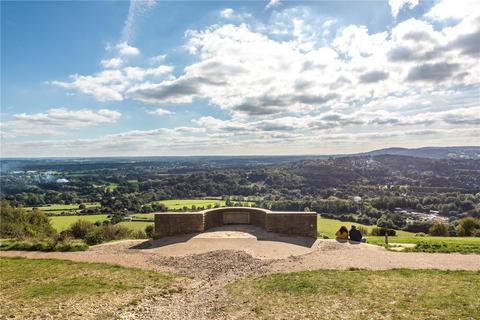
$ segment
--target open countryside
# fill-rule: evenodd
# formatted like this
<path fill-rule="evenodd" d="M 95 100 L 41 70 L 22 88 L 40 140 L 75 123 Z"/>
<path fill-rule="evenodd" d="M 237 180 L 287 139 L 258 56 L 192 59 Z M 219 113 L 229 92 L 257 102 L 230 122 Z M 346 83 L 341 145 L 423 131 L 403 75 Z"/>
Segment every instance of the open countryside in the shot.
<path fill-rule="evenodd" d="M 0 117 L 0 319 L 101 320 L 480 320 L 480 45 L 480 0 L 363 0 L 317 1 L 264 0 L 246 1 L 186 0 L 0 1 Z"/>

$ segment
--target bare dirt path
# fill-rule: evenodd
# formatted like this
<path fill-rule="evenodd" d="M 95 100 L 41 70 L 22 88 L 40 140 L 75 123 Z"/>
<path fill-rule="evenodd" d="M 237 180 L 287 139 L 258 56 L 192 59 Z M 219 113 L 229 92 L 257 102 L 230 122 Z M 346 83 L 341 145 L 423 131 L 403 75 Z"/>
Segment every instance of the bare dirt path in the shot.
<path fill-rule="evenodd" d="M 480 270 L 480 255 L 411 253 L 391 252 L 381 247 L 367 244 L 340 243 L 334 240 L 315 240 L 298 237 L 288 237 L 270 234 L 258 229 L 221 229 L 202 234 L 171 237 L 153 241 L 137 240 L 129 240 L 94 246 L 85 252 L 60 253 L 24 252 L 20 251 L 0 252 L 0 256 L 21 256 L 31 258 L 52 258 L 79 261 L 112 263 L 124 266 L 148 269 L 164 272 L 184 273 L 194 277 L 186 283 L 187 288 L 182 293 L 166 297 L 152 297 L 138 304 L 119 311 L 117 319 L 221 319 L 238 318 L 238 316 L 225 314 L 222 309 L 236 301 L 231 301 L 225 289 L 225 285 L 246 276 L 257 276 L 273 272 L 282 272 L 321 269 L 341 269 L 354 268 L 377 269 L 403 268 L 422 269 L 428 268 L 458 270 Z"/>

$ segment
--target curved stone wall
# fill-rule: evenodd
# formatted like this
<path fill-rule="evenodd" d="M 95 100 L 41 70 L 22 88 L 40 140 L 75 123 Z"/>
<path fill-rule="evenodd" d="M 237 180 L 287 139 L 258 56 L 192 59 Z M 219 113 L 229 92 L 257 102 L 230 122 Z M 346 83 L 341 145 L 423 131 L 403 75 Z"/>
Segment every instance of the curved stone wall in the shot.
<path fill-rule="evenodd" d="M 317 214 L 313 212 L 273 212 L 266 209 L 247 207 L 227 207 L 210 209 L 198 212 L 172 213 L 155 213 L 155 232 L 158 237 L 180 234 L 198 233 L 214 227 L 219 227 L 226 224 L 249 224 L 263 228 L 270 232 L 298 235 L 312 237 L 316 238 L 317 232 Z"/>

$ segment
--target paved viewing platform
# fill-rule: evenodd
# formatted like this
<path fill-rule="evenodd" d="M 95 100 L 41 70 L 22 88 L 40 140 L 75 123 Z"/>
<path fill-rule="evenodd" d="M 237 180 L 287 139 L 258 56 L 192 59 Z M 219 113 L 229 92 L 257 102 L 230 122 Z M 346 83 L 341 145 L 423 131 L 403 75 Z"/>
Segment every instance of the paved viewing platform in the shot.
<path fill-rule="evenodd" d="M 285 212 L 271 211 L 266 209 L 249 207 L 226 207 L 220 208 L 209 209 L 198 212 L 166 213 L 155 213 L 155 233 L 157 237 L 161 237 L 182 234 L 201 233 L 211 228 L 218 227 L 225 225 L 251 225 L 262 228 L 268 232 L 283 234 L 294 235 L 316 238 L 317 234 L 317 214 L 314 212 Z"/>

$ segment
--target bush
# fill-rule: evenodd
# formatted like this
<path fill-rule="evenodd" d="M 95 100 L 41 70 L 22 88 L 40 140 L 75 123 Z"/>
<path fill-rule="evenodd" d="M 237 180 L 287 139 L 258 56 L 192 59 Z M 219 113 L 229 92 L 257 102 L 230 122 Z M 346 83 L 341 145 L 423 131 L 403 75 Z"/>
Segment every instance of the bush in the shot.
<path fill-rule="evenodd" d="M 429 229 L 429 235 L 432 236 L 448 236 L 449 234 L 448 229 L 448 225 L 442 222 L 435 222 Z"/>
<path fill-rule="evenodd" d="M 86 220 L 81 219 L 72 224 L 69 230 L 74 237 L 80 239 L 84 239 L 88 233 L 94 229 L 95 225 L 91 222 Z"/>
<path fill-rule="evenodd" d="M 106 225 L 98 226 L 94 226 L 84 237 L 85 242 L 90 245 L 94 245 L 102 243 L 108 241 L 118 240 L 131 238 L 136 239 L 143 239 L 147 238 L 146 233 L 140 230 L 135 231 L 128 228 L 124 226 L 108 224 Z"/>
<path fill-rule="evenodd" d="M 364 236 L 368 235 L 368 229 L 366 227 L 362 226 L 357 226 L 357 229 L 361 232 L 362 236 Z"/>
<path fill-rule="evenodd" d="M 154 237 L 154 226 L 152 225 L 148 225 L 145 229 L 145 233 L 147 237 L 153 239 Z"/>
<path fill-rule="evenodd" d="M 420 233 L 416 233 L 415 236 L 418 237 L 424 237 L 427 235 L 425 233 L 421 232 Z"/>
<path fill-rule="evenodd" d="M 392 229 L 390 229 L 379 227 L 373 227 L 370 234 L 372 235 L 370 236 L 385 236 L 386 234 L 389 236 L 396 236 L 396 231 Z"/>
<path fill-rule="evenodd" d="M 84 241 L 89 245 L 94 245 L 99 244 L 105 241 L 102 230 L 100 227 L 90 230 L 84 237 Z"/>
<path fill-rule="evenodd" d="M 479 218 L 469 217 L 465 217 L 460 220 L 459 223 L 456 228 L 457 234 L 459 236 L 472 236 L 478 233 L 474 230 L 480 229 L 480 220 Z"/>
<path fill-rule="evenodd" d="M 33 210 L 29 212 L 22 208 L 14 208 L 6 201 L 1 201 L 0 208 L 0 237 L 7 238 L 36 237 L 44 237 L 53 235 L 56 233 L 55 229 L 51 226 L 50 221 L 44 212 L 37 210 Z"/>
<path fill-rule="evenodd" d="M 146 239 L 148 238 L 147 234 L 143 231 L 139 230 L 136 230 L 132 232 L 131 237 L 135 239 Z"/>
<path fill-rule="evenodd" d="M 84 251 L 88 249 L 88 245 L 87 245 L 82 241 L 74 240 L 66 241 L 55 243 L 51 241 L 41 240 L 8 240 L 6 241 L 2 241 L 0 248 L 1 251 L 15 250 L 28 251 L 43 251 L 47 252 L 56 251 Z"/>

